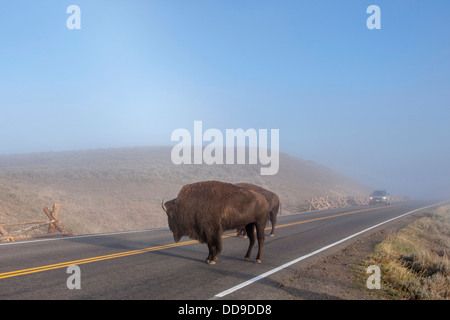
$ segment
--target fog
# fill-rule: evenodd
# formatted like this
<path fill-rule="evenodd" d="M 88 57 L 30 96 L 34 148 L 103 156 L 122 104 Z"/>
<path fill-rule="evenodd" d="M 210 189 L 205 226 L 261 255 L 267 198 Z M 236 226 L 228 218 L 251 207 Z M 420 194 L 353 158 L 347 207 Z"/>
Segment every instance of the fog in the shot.
<path fill-rule="evenodd" d="M 450 199 L 450 170 L 448 164 L 450 159 L 447 155 L 436 152 L 436 159 L 433 155 L 428 156 L 424 156 L 419 153 L 410 160 L 406 158 L 402 160 L 394 161 L 388 165 L 384 165 L 377 162 L 381 158 L 372 158 L 372 161 L 360 162 L 353 167 L 340 163 L 334 163 L 330 160 L 324 159 L 323 163 L 329 167 L 354 179 L 361 182 L 374 189 L 384 189 L 392 193 L 396 193 L 406 195 L 414 199 Z"/>
<path fill-rule="evenodd" d="M 67 6 L 59 1 L 46 1 L 35 6 L 24 0 L 4 2 L 0 22 L 0 154 L 175 144 L 171 139 L 172 133 L 181 127 L 193 133 L 193 121 L 202 121 L 204 130 L 215 129 L 223 135 L 227 129 L 279 130 L 279 151 L 319 163 L 370 187 L 417 198 L 450 198 L 450 32 L 446 27 L 450 8 L 448 1 L 435 1 L 431 4 L 414 1 L 405 6 L 401 1 L 377 1 L 381 11 L 380 29 L 367 28 L 367 2 L 343 3 L 332 1 L 285 1 L 282 5 L 271 1 L 240 3 L 211 2 L 206 5 L 203 1 L 173 2 L 78 1 L 81 17 L 73 17 L 66 12 Z M 78 19 L 76 28 L 68 28 L 71 19 Z"/>

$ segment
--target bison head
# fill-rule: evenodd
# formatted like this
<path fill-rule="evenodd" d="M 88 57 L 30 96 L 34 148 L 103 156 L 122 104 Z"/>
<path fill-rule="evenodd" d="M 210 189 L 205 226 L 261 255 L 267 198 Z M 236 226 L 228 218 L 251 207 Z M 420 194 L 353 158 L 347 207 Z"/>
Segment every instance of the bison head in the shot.
<path fill-rule="evenodd" d="M 176 212 L 175 207 L 176 199 L 173 199 L 166 202 L 162 201 L 162 207 L 163 209 L 166 213 L 168 217 L 168 224 L 170 229 L 173 233 L 173 235 L 175 242 L 179 241 L 183 235 L 183 234 L 176 221 Z"/>

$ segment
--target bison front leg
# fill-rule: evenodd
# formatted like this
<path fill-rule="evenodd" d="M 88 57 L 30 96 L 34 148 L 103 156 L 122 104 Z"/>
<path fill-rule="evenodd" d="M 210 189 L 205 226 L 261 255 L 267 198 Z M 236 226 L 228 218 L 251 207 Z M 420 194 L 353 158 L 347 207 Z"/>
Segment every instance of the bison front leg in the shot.
<path fill-rule="evenodd" d="M 206 263 L 209 264 L 215 264 L 217 259 L 216 252 L 215 254 L 216 250 L 215 247 L 211 244 L 208 243 L 209 254 L 207 258 L 206 259 Z"/>
<path fill-rule="evenodd" d="M 250 260 L 252 249 L 255 243 L 254 224 L 249 224 L 245 226 L 245 228 L 246 232 L 249 239 L 249 246 L 246 254 L 244 258 L 245 261 L 250 261 Z"/>
<path fill-rule="evenodd" d="M 238 228 L 237 231 L 237 236 L 241 238 L 245 238 L 247 237 L 245 229 L 245 227 L 241 227 L 243 228 Z"/>
<path fill-rule="evenodd" d="M 217 255 L 221 252 L 222 248 L 222 244 L 221 235 L 220 233 L 216 233 L 218 234 L 208 242 L 209 255 L 208 256 L 206 260 L 207 265 L 208 264 L 212 264 L 212 265 L 216 264 L 217 259 Z"/>

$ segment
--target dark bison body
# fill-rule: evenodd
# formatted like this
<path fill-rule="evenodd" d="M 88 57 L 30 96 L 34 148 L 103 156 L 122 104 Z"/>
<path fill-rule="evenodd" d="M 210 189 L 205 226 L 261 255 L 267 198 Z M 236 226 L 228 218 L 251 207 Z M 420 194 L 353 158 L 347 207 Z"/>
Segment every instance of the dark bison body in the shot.
<path fill-rule="evenodd" d="M 245 257 L 246 261 L 250 259 L 252 249 L 255 243 L 254 227 L 256 227 L 259 247 L 256 259 L 257 264 L 262 261 L 262 250 L 264 239 L 264 229 L 268 219 L 270 208 L 267 199 L 259 193 L 228 183 L 216 181 L 206 181 L 185 185 L 179 193 L 178 197 L 162 204 L 163 210 L 167 213 L 169 228 L 173 233 L 174 239 L 177 243 L 184 235 L 208 245 L 209 253 L 206 262 L 210 264 L 216 264 L 217 255 L 222 251 L 222 233 L 227 230 L 244 228 L 248 231 L 250 243 Z"/>
<path fill-rule="evenodd" d="M 275 228 L 280 207 L 280 203 L 279 198 L 276 194 L 268 190 L 256 185 L 248 183 L 239 183 L 235 185 L 252 191 L 259 193 L 264 196 L 265 196 L 269 204 L 270 210 L 270 220 L 272 225 L 272 229 L 270 235 L 270 236 L 274 236 L 275 232 Z M 238 235 L 244 235 L 244 228 L 240 228 L 242 229 L 238 229 Z"/>

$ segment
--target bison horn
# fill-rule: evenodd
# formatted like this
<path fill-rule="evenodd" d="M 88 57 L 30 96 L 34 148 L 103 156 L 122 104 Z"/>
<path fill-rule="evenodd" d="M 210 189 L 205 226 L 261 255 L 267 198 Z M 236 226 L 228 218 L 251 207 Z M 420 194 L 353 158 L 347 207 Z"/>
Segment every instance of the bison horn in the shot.
<path fill-rule="evenodd" d="M 163 210 L 167 213 L 167 209 L 164 203 L 164 198 L 162 201 L 162 206 Z"/>

